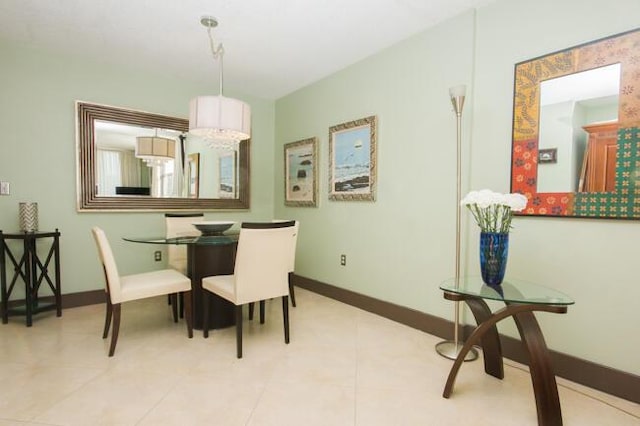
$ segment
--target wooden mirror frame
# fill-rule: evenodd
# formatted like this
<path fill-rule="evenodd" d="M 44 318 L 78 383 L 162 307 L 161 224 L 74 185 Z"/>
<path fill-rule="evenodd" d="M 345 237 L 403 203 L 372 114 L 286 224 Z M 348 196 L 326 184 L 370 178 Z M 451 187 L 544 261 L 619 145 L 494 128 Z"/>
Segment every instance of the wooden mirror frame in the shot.
<path fill-rule="evenodd" d="M 523 193 L 528 199 L 527 207 L 519 215 L 574 217 L 640 219 L 640 28 L 630 31 L 515 64 L 511 173 L 511 192 Z M 537 193 L 540 98 L 540 85 L 542 81 L 608 65 L 621 63 L 621 75 L 618 112 L 616 171 L 615 190 L 608 192 L 565 192 Z"/>
<path fill-rule="evenodd" d="M 193 210 L 197 211 L 225 209 L 248 209 L 250 204 L 249 172 L 250 160 L 250 140 L 241 141 L 238 154 L 239 180 L 238 198 L 203 199 L 193 198 L 158 198 L 139 196 L 116 197 L 112 196 L 96 196 L 95 159 L 96 155 L 94 147 L 95 120 L 109 121 L 139 126 L 171 129 L 183 132 L 188 132 L 188 120 L 162 115 L 77 101 L 76 106 L 77 132 L 76 136 L 77 174 L 77 211 L 112 211 Z"/>

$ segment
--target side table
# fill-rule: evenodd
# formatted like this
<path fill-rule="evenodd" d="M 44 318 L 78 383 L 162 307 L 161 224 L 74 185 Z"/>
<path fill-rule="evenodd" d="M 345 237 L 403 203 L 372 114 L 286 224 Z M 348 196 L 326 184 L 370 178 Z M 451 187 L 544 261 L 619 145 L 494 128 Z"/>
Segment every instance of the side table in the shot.
<path fill-rule="evenodd" d="M 481 277 L 463 276 L 457 284 L 455 279 L 449 279 L 441 284 L 445 299 L 455 301 L 464 301 L 470 309 L 477 323 L 477 327 L 469 337 L 460 351 L 450 371 L 443 394 L 444 399 L 451 396 L 456 377 L 468 351 L 476 344 L 482 344 L 485 372 L 499 379 L 504 377 L 502 351 L 496 324 L 503 319 L 513 317 L 520 335 L 529 356 L 529 367 L 536 403 L 538 424 L 542 426 L 562 426 L 562 415 L 555 377 L 550 355 L 541 330 L 533 311 L 560 313 L 566 313 L 569 305 L 575 304 L 570 297 L 556 290 L 532 283 L 513 279 L 505 280 L 501 285 L 489 286 L 483 283 Z M 490 310 L 485 300 L 493 300 L 505 303 L 505 307 L 494 312 Z"/>
<path fill-rule="evenodd" d="M 32 326 L 32 316 L 37 313 L 55 309 L 57 318 L 61 316 L 60 256 L 59 251 L 59 241 L 60 233 L 57 228 L 54 232 L 37 232 L 4 233 L 0 230 L 0 274 L 2 323 L 7 324 L 9 315 L 26 315 L 26 327 Z M 9 300 L 19 278 L 25 285 L 25 297 L 24 304 L 9 307 Z M 38 295 L 39 287 L 45 281 L 53 293 L 54 303 L 40 301 Z M 43 258 L 38 255 L 37 241 L 50 238 L 54 240 Z M 7 241 L 10 240 L 22 240 L 22 254 L 14 253 Z M 13 274 L 10 280 L 7 279 L 7 264 L 13 265 Z M 55 273 L 52 280 L 48 270 L 53 258 Z"/>

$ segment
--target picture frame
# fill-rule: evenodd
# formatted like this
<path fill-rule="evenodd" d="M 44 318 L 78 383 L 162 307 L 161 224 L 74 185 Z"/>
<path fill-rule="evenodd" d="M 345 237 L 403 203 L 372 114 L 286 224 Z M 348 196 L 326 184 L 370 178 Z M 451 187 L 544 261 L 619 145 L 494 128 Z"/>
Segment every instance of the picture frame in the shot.
<path fill-rule="evenodd" d="M 317 207 L 318 182 L 317 171 L 318 167 L 317 154 L 317 138 L 313 137 L 304 140 L 288 143 L 284 145 L 284 169 L 285 193 L 284 202 L 286 206 L 299 207 Z"/>
<path fill-rule="evenodd" d="M 218 194 L 219 198 L 230 199 L 236 198 L 236 190 L 237 186 L 236 173 L 236 152 L 230 152 L 219 155 L 219 189 Z"/>
<path fill-rule="evenodd" d="M 200 154 L 198 153 L 188 154 L 187 172 L 188 180 L 188 198 L 199 198 L 199 164 Z"/>
<path fill-rule="evenodd" d="M 557 163 L 557 148 L 550 148 L 548 149 L 539 149 L 538 152 L 538 164 L 546 164 Z"/>
<path fill-rule="evenodd" d="M 377 116 L 370 116 L 330 127 L 329 132 L 329 200 L 336 201 L 375 201 L 377 165 L 376 158 L 377 132 Z"/>

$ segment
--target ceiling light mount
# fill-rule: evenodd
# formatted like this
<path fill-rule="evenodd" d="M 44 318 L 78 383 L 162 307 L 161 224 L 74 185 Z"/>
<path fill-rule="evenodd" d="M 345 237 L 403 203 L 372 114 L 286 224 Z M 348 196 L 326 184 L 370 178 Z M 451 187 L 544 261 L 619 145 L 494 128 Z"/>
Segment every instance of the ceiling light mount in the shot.
<path fill-rule="evenodd" d="M 215 17 L 207 15 L 205 15 L 201 17 L 200 22 L 202 25 L 208 28 L 213 28 L 217 27 L 218 23 L 217 19 Z"/>

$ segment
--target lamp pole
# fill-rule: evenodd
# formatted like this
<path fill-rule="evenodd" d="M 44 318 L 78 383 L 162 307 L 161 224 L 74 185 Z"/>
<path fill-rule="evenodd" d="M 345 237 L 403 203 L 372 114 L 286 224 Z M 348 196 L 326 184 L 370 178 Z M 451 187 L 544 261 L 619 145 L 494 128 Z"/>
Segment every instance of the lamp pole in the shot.
<path fill-rule="evenodd" d="M 461 140 L 462 132 L 462 112 L 464 104 L 466 91 L 466 86 L 460 85 L 449 89 L 450 98 L 453 106 L 456 117 L 456 131 L 457 135 L 456 158 L 456 229 L 455 262 L 455 287 L 458 288 L 460 279 L 460 267 L 461 211 L 461 158 L 462 144 Z M 441 355 L 447 358 L 455 360 L 460 352 L 463 345 L 459 340 L 459 327 L 460 301 L 454 301 L 454 341 L 442 341 L 436 345 L 436 351 Z M 464 361 L 468 361 L 475 360 L 478 356 L 476 349 L 471 349 L 466 355 Z"/>

